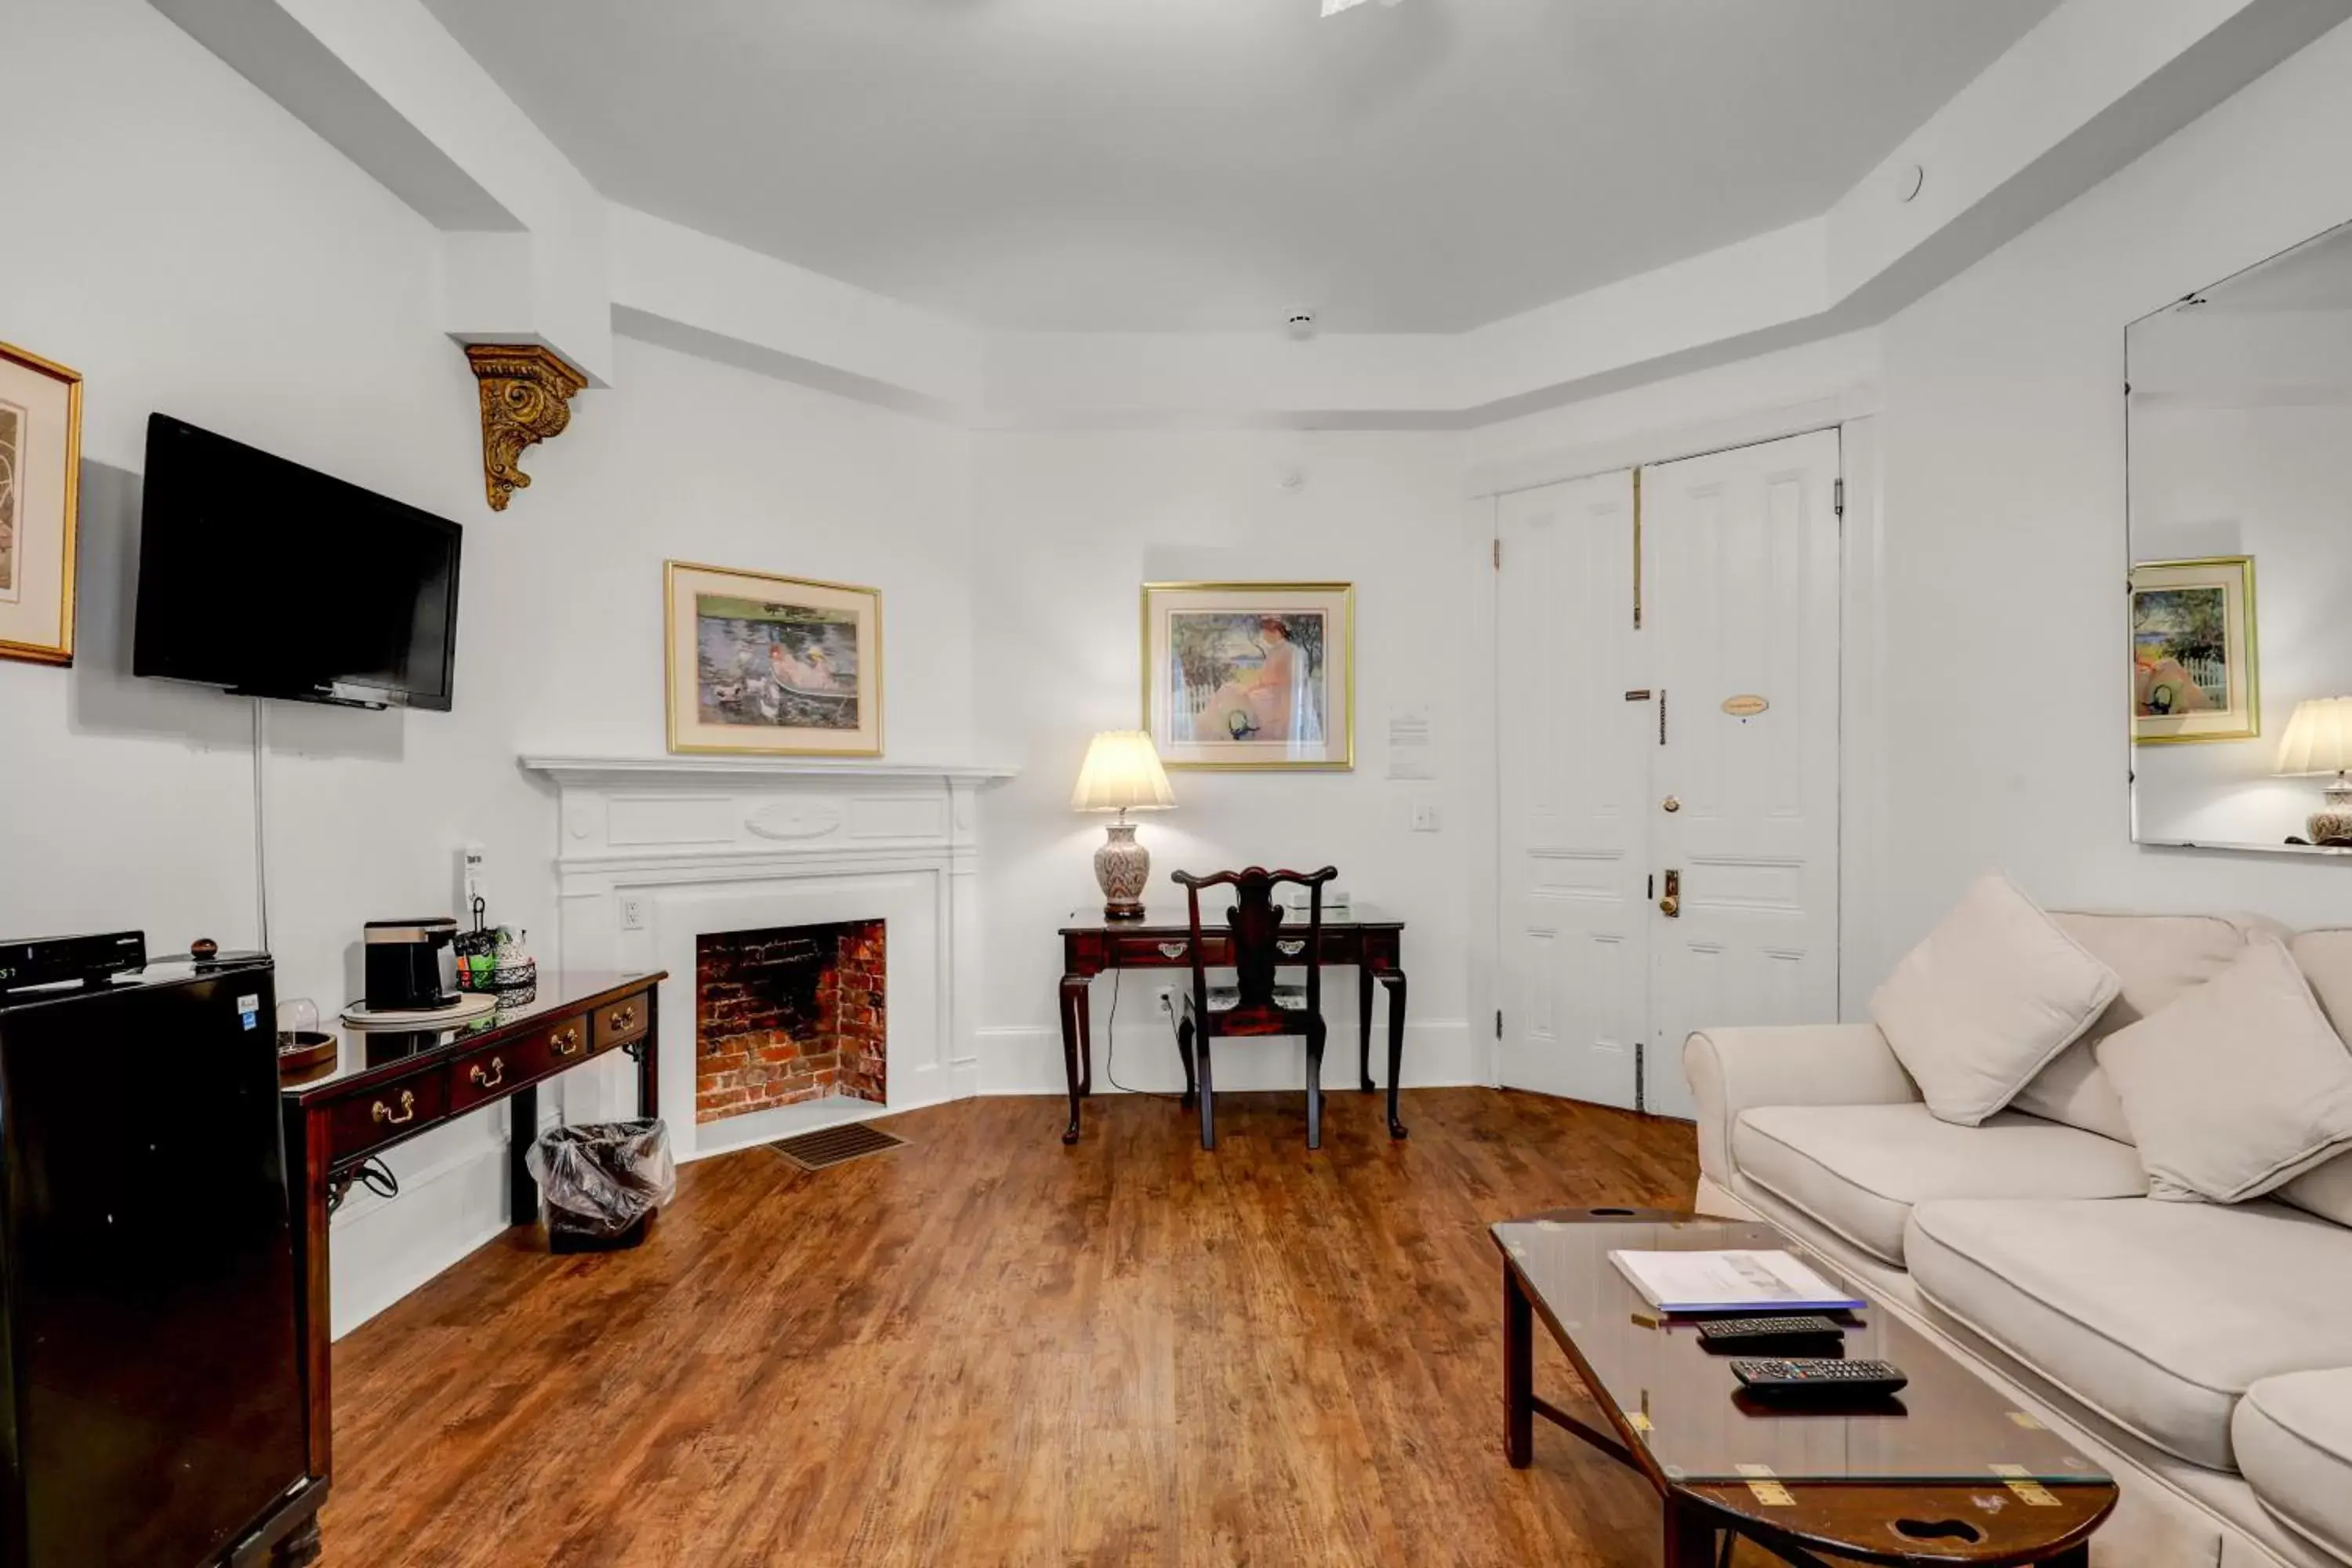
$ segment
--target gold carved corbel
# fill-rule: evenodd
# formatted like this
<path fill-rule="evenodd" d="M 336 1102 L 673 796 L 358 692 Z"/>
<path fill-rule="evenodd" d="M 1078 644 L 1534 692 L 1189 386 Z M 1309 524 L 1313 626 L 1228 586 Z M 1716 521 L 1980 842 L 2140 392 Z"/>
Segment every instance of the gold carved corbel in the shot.
<path fill-rule="evenodd" d="M 470 345 L 465 353 L 478 381 L 486 488 L 488 502 L 493 510 L 505 510 L 515 489 L 529 486 L 531 479 L 516 466 L 527 447 L 562 433 L 570 420 L 569 399 L 587 385 L 586 378 L 545 347 L 535 345 Z"/>

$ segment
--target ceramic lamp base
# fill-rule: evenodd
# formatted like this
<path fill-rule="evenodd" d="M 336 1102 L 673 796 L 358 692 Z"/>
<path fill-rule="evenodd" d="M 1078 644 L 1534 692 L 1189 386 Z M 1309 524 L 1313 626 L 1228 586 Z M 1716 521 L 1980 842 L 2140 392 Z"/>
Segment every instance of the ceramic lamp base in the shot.
<path fill-rule="evenodd" d="M 2326 806 L 2307 818 L 2306 828 L 2310 842 L 2316 845 L 2352 840 L 2352 782 L 2339 773 L 2334 784 L 2326 790 Z"/>
<path fill-rule="evenodd" d="M 1149 879 L 1150 855 L 1135 839 L 1136 825 L 1123 820 L 1107 824 L 1107 840 L 1094 854 L 1094 868 L 1105 899 L 1105 916 L 1114 920 L 1140 918 L 1144 911 L 1142 896 Z"/>

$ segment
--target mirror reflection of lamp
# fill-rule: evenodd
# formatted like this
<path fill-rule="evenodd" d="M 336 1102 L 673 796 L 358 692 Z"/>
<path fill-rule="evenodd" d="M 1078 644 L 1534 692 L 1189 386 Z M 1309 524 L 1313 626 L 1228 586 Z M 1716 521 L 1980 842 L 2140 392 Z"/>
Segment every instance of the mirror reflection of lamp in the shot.
<path fill-rule="evenodd" d="M 2334 774 L 2333 782 L 2326 787 L 2326 807 L 2311 815 L 2306 825 L 2310 841 L 2315 844 L 2352 843 L 2352 695 L 2304 700 L 2297 705 L 2281 743 L 2274 773 L 2283 775 Z"/>
<path fill-rule="evenodd" d="M 1118 811 L 1118 819 L 1107 825 L 1107 842 L 1095 851 L 1094 867 L 1106 900 L 1105 916 L 1111 919 L 1139 920 L 1144 912 L 1142 897 L 1150 867 L 1148 851 L 1135 841 L 1136 826 L 1126 819 L 1128 811 L 1168 809 L 1175 805 L 1172 791 L 1149 732 L 1139 731 L 1100 732 L 1093 738 L 1070 802 L 1077 811 Z"/>

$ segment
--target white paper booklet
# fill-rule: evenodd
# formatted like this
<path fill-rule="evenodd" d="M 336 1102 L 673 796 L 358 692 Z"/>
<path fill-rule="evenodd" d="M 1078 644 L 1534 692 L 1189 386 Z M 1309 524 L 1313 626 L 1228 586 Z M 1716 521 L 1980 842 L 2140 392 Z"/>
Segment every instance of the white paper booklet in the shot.
<path fill-rule="evenodd" d="M 1673 1313 L 1719 1312 L 1756 1310 L 1815 1311 L 1862 1309 L 1867 1302 L 1838 1289 L 1786 1250 L 1622 1251 L 1611 1251 L 1610 1258 L 1647 1301 L 1662 1311 Z"/>

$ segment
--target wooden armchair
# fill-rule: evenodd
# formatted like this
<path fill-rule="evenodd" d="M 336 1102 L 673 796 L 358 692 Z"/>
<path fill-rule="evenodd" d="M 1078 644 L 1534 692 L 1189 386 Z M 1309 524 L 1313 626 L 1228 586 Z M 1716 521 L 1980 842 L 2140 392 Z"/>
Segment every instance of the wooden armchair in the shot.
<path fill-rule="evenodd" d="M 1177 1037 L 1188 1083 L 1183 1102 L 1190 1106 L 1197 1095 L 1202 1148 L 1215 1148 L 1211 1041 L 1218 1037 L 1304 1036 L 1307 1042 L 1307 1147 L 1320 1146 L 1322 1097 L 1321 1067 L 1328 1032 L 1321 1013 L 1322 888 L 1339 874 L 1331 866 L 1309 874 L 1253 868 L 1200 877 L 1178 870 L 1171 879 L 1188 889 L 1192 984 L 1181 1010 Z M 1201 890 L 1221 885 L 1234 886 L 1236 900 L 1228 911 L 1231 955 L 1238 981 L 1233 987 L 1211 987 L 1203 955 Z M 1309 889 L 1308 921 L 1303 936 L 1283 936 L 1284 911 L 1272 901 L 1275 887 L 1287 882 Z M 1277 984 L 1276 967 L 1283 963 L 1305 964 L 1304 985 Z"/>

